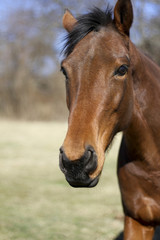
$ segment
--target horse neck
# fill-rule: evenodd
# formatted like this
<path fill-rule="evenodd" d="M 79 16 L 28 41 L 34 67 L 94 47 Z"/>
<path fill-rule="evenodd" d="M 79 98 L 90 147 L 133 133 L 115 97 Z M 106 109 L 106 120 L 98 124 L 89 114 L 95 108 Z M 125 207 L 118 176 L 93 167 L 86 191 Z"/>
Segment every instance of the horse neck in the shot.
<path fill-rule="evenodd" d="M 133 90 L 134 100 L 133 113 L 131 121 L 129 126 L 125 132 L 124 130 L 124 136 L 126 140 L 130 154 L 134 159 L 136 158 L 144 160 L 153 165 L 154 161 L 155 165 L 160 165 L 160 133 L 159 129 L 160 125 L 160 103 L 159 99 L 160 93 L 160 68 L 156 64 L 143 54 L 130 42 L 130 51 L 131 63 L 133 71 Z"/>

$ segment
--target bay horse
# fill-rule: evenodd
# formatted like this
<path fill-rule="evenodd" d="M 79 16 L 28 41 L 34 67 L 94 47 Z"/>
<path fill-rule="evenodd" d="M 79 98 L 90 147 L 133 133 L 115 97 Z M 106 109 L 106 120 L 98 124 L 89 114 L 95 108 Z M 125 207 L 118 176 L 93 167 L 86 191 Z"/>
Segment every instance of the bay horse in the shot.
<path fill-rule="evenodd" d="M 63 26 L 68 32 L 64 49 L 65 58 L 61 64 L 61 69 L 66 79 L 66 100 L 69 111 L 68 130 L 63 145 L 60 149 L 60 167 L 70 185 L 74 187 L 93 187 L 97 184 L 102 171 L 105 157 L 105 152 L 116 134 L 122 130 L 123 136 L 119 152 L 117 171 L 118 178 L 125 218 L 124 219 L 124 240 L 152 240 L 156 225 L 160 224 L 160 68 L 149 58 L 139 51 L 131 41 L 129 37 L 130 28 L 133 21 L 133 12 L 131 0 L 118 0 L 114 8 L 114 14 L 109 8 L 104 12 L 98 8 L 95 8 L 88 13 L 80 16 L 76 19 L 69 10 L 66 10 L 63 19 Z"/>

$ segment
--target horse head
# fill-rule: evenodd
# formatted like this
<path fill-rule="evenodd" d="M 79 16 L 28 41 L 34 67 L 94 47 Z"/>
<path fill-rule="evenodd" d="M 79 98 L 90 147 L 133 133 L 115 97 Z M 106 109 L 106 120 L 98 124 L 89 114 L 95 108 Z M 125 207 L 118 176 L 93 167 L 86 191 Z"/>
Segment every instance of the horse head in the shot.
<path fill-rule="evenodd" d="M 63 18 L 63 23 L 64 27 L 68 32 L 66 44 L 64 49 L 65 53 L 65 58 L 62 62 L 61 69 L 66 79 L 66 92 L 67 104 L 69 111 L 69 117 L 68 130 L 63 145 L 60 149 L 60 167 L 70 185 L 76 187 L 92 187 L 97 184 L 102 171 L 105 158 L 105 152 L 116 133 L 125 129 L 128 125 L 132 115 L 133 107 L 133 101 L 132 72 L 129 48 L 129 31 L 132 23 L 133 17 L 132 5 L 130 0 L 118 0 L 114 9 L 114 18 L 112 18 L 112 12 L 109 8 L 104 12 L 97 8 L 95 8 L 87 14 L 80 16 L 77 20 L 67 9 Z"/>

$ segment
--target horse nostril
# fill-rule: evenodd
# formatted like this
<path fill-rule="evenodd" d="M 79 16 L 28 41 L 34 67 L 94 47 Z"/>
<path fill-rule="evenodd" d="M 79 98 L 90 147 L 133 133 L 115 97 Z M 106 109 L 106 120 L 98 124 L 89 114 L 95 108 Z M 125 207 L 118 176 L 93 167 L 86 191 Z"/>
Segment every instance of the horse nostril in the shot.
<path fill-rule="evenodd" d="M 60 148 L 59 161 L 59 166 L 62 172 L 65 173 L 66 173 L 66 169 L 65 169 L 63 156 L 64 154 L 63 155 L 63 150 L 64 149 Z"/>
<path fill-rule="evenodd" d="M 83 156 L 79 159 L 73 161 L 69 160 L 65 153 L 64 149 L 62 147 L 60 148 L 59 161 L 59 166 L 62 172 L 65 174 L 74 176 L 74 178 L 76 178 L 80 175 L 82 174 L 83 175 L 87 174 L 88 175 L 93 173 L 97 167 L 97 157 L 96 153 L 93 148 L 94 147 L 88 146 Z"/>
<path fill-rule="evenodd" d="M 97 167 L 97 156 L 94 150 L 88 150 L 88 155 L 86 164 L 85 169 L 86 172 L 90 174 L 94 172 Z"/>

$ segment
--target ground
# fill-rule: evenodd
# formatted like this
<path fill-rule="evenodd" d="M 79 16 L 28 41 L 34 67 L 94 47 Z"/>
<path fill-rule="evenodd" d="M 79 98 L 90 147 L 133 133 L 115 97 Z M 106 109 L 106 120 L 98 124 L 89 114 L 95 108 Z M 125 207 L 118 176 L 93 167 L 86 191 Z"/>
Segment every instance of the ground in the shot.
<path fill-rule="evenodd" d="M 69 186 L 59 168 L 58 161 L 59 148 L 63 141 L 67 127 L 66 123 L 17 122 L 9 121 L 0 121 L 0 131 L 1 135 L 0 142 L 0 240 L 90 240 L 112 240 L 118 236 L 123 228 L 123 215 L 116 174 L 116 165 L 117 153 L 120 140 L 120 135 L 115 138 L 110 154 L 106 153 L 106 160 L 102 176 L 99 183 L 95 188 L 89 189 L 75 189 Z"/>

